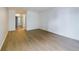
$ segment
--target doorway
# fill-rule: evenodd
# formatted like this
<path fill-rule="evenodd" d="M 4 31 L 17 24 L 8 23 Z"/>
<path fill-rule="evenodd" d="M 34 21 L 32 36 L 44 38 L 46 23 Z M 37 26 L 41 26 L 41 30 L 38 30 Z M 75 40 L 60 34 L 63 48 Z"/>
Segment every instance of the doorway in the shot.
<path fill-rule="evenodd" d="M 16 14 L 15 17 L 15 26 L 16 30 L 25 30 L 25 14 Z"/>

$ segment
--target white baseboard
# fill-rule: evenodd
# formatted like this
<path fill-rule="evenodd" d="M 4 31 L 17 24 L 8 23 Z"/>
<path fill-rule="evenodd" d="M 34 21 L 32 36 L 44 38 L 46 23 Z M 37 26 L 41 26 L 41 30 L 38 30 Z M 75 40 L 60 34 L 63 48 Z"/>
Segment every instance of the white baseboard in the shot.
<path fill-rule="evenodd" d="M 48 30 L 41 28 L 40 29 L 53 33 L 61 36 L 62 36 L 75 40 L 79 40 L 78 38 L 72 37 L 67 35 L 59 34 L 61 33 L 52 32 Z"/>
<path fill-rule="evenodd" d="M 1 45 L 0 46 L 0 51 L 2 47 L 8 34 L 8 32 L 7 32 L 3 40 Z"/>

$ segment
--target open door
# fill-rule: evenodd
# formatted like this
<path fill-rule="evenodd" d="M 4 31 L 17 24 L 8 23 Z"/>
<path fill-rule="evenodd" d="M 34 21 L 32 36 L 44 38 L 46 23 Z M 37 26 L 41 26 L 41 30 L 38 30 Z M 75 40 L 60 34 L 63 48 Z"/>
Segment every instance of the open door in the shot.
<path fill-rule="evenodd" d="M 16 30 L 24 30 L 25 28 L 25 15 L 23 14 L 16 14 L 15 19 L 15 24 L 16 22 L 15 26 Z"/>
<path fill-rule="evenodd" d="M 18 22 L 16 21 L 18 21 L 18 17 L 16 15 L 15 17 L 15 28 L 17 29 Z"/>

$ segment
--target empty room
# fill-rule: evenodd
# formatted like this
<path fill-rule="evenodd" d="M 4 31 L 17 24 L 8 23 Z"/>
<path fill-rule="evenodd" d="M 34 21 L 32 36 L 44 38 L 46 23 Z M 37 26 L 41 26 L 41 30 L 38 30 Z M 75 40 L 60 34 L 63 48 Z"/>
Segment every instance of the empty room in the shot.
<path fill-rule="evenodd" d="M 0 51 L 79 51 L 79 8 L 77 7 L 0 7 Z"/>

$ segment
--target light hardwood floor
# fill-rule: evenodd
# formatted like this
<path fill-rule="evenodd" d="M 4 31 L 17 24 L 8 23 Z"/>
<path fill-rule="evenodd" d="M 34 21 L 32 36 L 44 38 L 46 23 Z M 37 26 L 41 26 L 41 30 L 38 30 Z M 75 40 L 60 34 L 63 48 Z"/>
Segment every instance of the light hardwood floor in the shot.
<path fill-rule="evenodd" d="M 53 33 L 48 32 L 43 30 L 37 29 L 38 30 L 34 30 L 28 31 L 28 32 L 23 30 L 19 31 L 9 32 L 7 37 L 1 50 L 4 51 L 79 51 L 79 41 L 71 39 L 58 35 L 57 35 Z"/>

